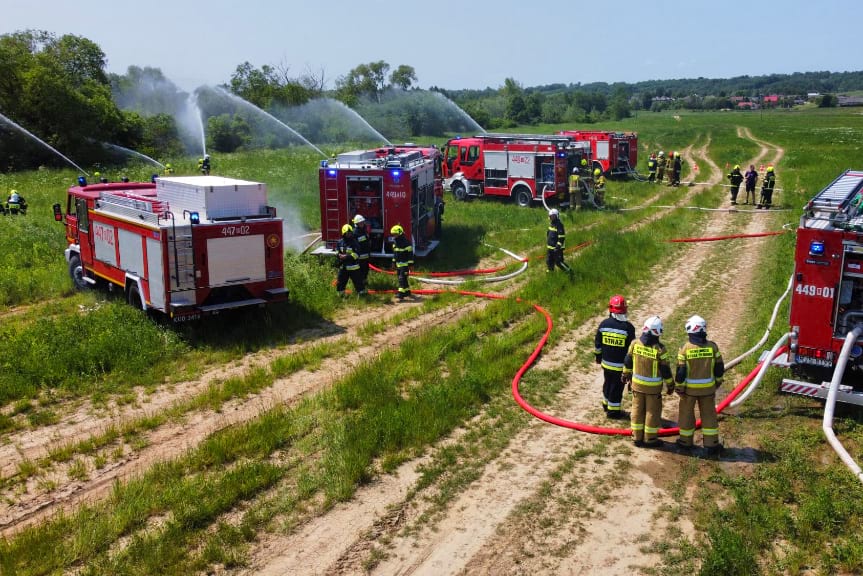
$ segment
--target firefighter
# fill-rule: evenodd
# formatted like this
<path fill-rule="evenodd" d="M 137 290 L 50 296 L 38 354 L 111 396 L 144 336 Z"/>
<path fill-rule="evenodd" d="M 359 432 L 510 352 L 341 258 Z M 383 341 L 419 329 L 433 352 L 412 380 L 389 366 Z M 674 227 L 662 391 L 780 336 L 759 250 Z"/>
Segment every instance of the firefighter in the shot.
<path fill-rule="evenodd" d="M 703 444 L 709 456 L 721 453 L 722 449 L 718 434 L 718 423 L 715 402 L 716 391 L 721 384 L 724 371 L 724 363 L 718 347 L 714 342 L 707 340 L 707 323 L 701 316 L 695 315 L 686 320 L 685 327 L 689 341 L 679 350 L 675 377 L 676 389 L 679 396 L 679 437 L 676 444 L 687 450 L 693 448 L 695 427 L 695 407 L 697 403 L 702 423 Z"/>
<path fill-rule="evenodd" d="M 408 281 L 410 270 L 410 266 L 414 264 L 413 255 L 413 249 L 411 244 L 406 237 L 402 225 L 395 225 L 391 228 L 390 232 L 393 237 L 393 262 L 396 268 L 398 283 L 398 289 L 397 296 L 400 301 L 411 294 Z"/>
<path fill-rule="evenodd" d="M 772 204 L 772 197 L 775 185 L 775 174 L 773 166 L 768 166 L 766 172 L 764 179 L 762 183 L 761 194 L 760 200 L 757 206 L 758 210 L 762 208 L 769 209 Z"/>
<path fill-rule="evenodd" d="M 369 270 L 371 250 L 371 246 L 369 234 L 365 218 L 360 214 L 356 214 L 352 220 L 354 231 L 354 235 L 359 248 L 358 252 L 360 269 L 360 274 L 364 288 L 363 294 L 367 293 L 367 281 Z"/>
<path fill-rule="evenodd" d="M 604 194 L 606 182 L 606 179 L 600 168 L 596 168 L 593 173 L 594 179 L 594 192 L 595 204 L 601 207 L 604 203 Z"/>
<path fill-rule="evenodd" d="M 170 163 L 166 163 L 164 169 L 164 175 L 166 176 L 170 176 L 174 174 L 174 171 L 171 164 Z"/>
<path fill-rule="evenodd" d="M 667 164 L 667 160 L 664 151 L 659 151 L 657 159 L 657 172 L 656 181 L 661 184 L 663 181 Z"/>
<path fill-rule="evenodd" d="M 197 163 L 198 171 L 202 173 L 203 173 L 204 159 L 202 158 L 198 158 Z"/>
<path fill-rule="evenodd" d="M 664 383 L 667 395 L 673 393 L 674 386 L 667 348 L 659 341 L 663 328 L 661 319 L 657 316 L 651 316 L 644 323 L 641 336 L 637 339 L 632 341 L 625 356 L 622 377 L 623 382 L 629 387 L 633 395 L 631 413 L 631 431 L 635 446 L 657 447 L 663 444 L 657 437 L 661 421 L 662 399 L 661 394 Z"/>
<path fill-rule="evenodd" d="M 549 223 L 547 230 L 546 242 L 547 252 L 546 262 L 547 266 L 547 272 L 553 272 L 556 266 L 565 271 L 570 271 L 569 266 L 564 262 L 563 253 L 565 246 L 565 228 L 559 216 L 559 212 L 556 208 L 548 211 Z"/>
<path fill-rule="evenodd" d="M 657 171 L 657 160 L 656 153 L 651 153 L 649 157 L 647 165 L 648 171 L 648 182 L 654 183 L 656 181 Z"/>
<path fill-rule="evenodd" d="M 12 189 L 5 203 L 5 207 L 0 207 L 3 208 L 3 213 L 11 215 L 26 215 L 27 207 L 26 200 L 17 191 L 17 190 Z"/>
<path fill-rule="evenodd" d="M 679 152 L 674 152 L 674 157 L 672 167 L 672 171 L 670 185 L 676 187 L 680 185 L 680 180 L 682 168 L 682 162 L 681 157 Z"/>
<path fill-rule="evenodd" d="M 580 188 L 580 179 L 578 167 L 573 167 L 572 172 L 569 177 L 568 184 L 568 190 L 570 198 L 570 205 L 575 207 L 576 210 L 580 210 L 582 203 L 582 196 Z"/>
<path fill-rule="evenodd" d="M 753 206 L 756 204 L 755 199 L 755 190 L 758 174 L 755 169 L 754 165 L 750 164 L 750 167 L 744 175 L 745 183 L 746 200 L 743 204 L 749 204 L 750 192 Z"/>
<path fill-rule="evenodd" d="M 739 165 L 735 165 L 731 172 L 727 176 L 730 182 L 731 190 L 730 188 L 731 198 L 731 205 L 737 205 L 737 198 L 740 186 L 745 177 L 741 174 Z"/>
<path fill-rule="evenodd" d="M 600 323 L 595 336 L 595 362 L 602 366 L 604 380 L 603 385 L 602 407 L 609 418 L 621 418 L 626 416 L 621 407 L 624 385 L 622 380 L 623 362 L 630 345 L 635 338 L 635 328 L 627 319 L 627 304 L 623 295 L 613 295 L 608 302 L 609 316 Z"/>
<path fill-rule="evenodd" d="M 336 286 L 337 293 L 341 296 L 345 296 L 345 289 L 350 278 L 355 290 L 359 294 L 363 294 L 365 290 L 360 273 L 359 256 L 359 247 L 353 233 L 353 228 L 350 224 L 346 224 L 341 227 L 342 237 L 337 244 L 337 256 L 339 263 L 339 268 Z"/>
<path fill-rule="evenodd" d="M 203 175 L 209 175 L 211 170 L 210 156 L 206 153 L 200 161 L 200 168 Z"/>

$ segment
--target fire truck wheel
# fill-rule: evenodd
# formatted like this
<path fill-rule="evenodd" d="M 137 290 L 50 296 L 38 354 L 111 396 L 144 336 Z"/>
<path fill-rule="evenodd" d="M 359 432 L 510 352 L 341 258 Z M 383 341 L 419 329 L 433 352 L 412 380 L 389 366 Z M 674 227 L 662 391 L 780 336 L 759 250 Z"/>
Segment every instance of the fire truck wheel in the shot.
<path fill-rule="evenodd" d="M 468 199 L 466 189 L 462 183 L 458 182 L 452 182 L 451 188 L 454 198 L 459 201 L 465 201 Z"/>
<path fill-rule="evenodd" d="M 518 206 L 523 207 L 527 207 L 531 205 L 532 199 L 532 195 L 530 191 L 526 186 L 520 186 L 513 191 L 513 197 Z"/>
<path fill-rule="evenodd" d="M 70 257 L 69 266 L 69 273 L 74 285 L 76 289 L 82 290 L 87 289 L 89 285 L 84 278 L 84 270 L 79 256 L 76 254 Z"/>
<path fill-rule="evenodd" d="M 130 305 L 139 310 L 143 308 L 142 304 L 143 302 L 139 291 L 137 286 L 133 284 L 129 288 L 127 296 L 127 300 Z"/>

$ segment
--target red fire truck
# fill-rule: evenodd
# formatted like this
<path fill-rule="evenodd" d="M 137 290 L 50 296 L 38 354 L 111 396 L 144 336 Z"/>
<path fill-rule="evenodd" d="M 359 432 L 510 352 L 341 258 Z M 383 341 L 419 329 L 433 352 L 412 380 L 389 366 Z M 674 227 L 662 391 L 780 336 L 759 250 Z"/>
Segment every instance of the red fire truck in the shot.
<path fill-rule="evenodd" d="M 589 142 L 593 161 L 593 169 L 598 168 L 606 175 L 619 176 L 629 176 L 635 171 L 637 164 L 637 134 L 632 132 L 592 131 L 572 130 L 564 130 L 557 134 L 571 137 L 577 142 Z"/>
<path fill-rule="evenodd" d="M 322 244 L 312 254 L 334 255 L 341 233 L 341 227 L 359 213 L 369 223 L 372 257 L 384 258 L 393 257 L 392 244 L 389 232 L 392 226 L 399 224 L 404 228 L 406 237 L 412 242 L 415 256 L 426 256 L 438 246 L 441 237 L 444 206 L 441 173 L 441 152 L 435 147 L 422 147 L 406 144 L 369 150 L 354 151 L 337 155 L 334 160 L 323 160 L 319 169 L 319 180 Z"/>
<path fill-rule="evenodd" d="M 493 196 L 511 198 L 520 206 L 528 206 L 535 201 L 541 201 L 544 189 L 546 198 L 565 198 L 568 194 L 568 178 L 573 168 L 579 167 L 582 158 L 589 158 L 589 145 L 575 142 L 568 136 L 488 133 L 471 137 L 450 139 L 445 147 L 443 173 L 445 189 L 451 190 L 456 199 L 461 200 L 479 196 Z"/>
<path fill-rule="evenodd" d="M 55 220 L 65 221 L 68 246 L 65 255 L 73 282 L 80 289 L 101 284 L 122 289 L 129 303 L 144 310 L 158 311 L 177 321 L 193 320 L 229 309 L 287 300 L 288 292 L 284 285 L 282 223 L 268 203 L 265 184 L 212 176 L 158 178 L 154 183 L 109 183 L 88 185 L 83 179 L 68 191 L 65 213 L 59 203 L 54 206 Z"/>
<path fill-rule="evenodd" d="M 826 398 L 834 366 L 847 334 L 859 323 L 863 322 L 863 189 L 863 171 L 847 170 L 814 197 L 807 205 L 798 227 L 790 311 L 791 338 L 787 360 L 795 374 L 820 383 L 786 379 L 781 383 L 781 391 L 822 398 Z M 846 382 L 854 383 L 863 372 L 863 341 L 858 341 L 849 358 L 846 371 Z M 863 394 L 850 385 L 841 385 L 837 400 L 863 405 Z"/>

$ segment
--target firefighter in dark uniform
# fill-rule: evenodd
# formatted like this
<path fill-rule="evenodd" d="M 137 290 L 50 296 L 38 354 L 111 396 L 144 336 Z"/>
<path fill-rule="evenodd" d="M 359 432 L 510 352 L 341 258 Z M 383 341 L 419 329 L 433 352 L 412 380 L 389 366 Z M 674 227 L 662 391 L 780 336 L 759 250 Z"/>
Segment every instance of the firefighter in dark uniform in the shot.
<path fill-rule="evenodd" d="M 16 215 L 20 214 L 25 215 L 27 210 L 27 204 L 25 199 L 17 191 L 17 190 L 12 189 L 5 203 L 5 207 L 0 204 L 0 210 L 3 214 Z"/>
<path fill-rule="evenodd" d="M 714 342 L 707 340 L 705 319 L 695 314 L 686 321 L 685 328 L 689 340 L 678 352 L 675 378 L 676 390 L 680 397 L 679 406 L 679 437 L 676 443 L 684 449 L 692 449 L 694 442 L 695 420 L 695 407 L 697 403 L 702 423 L 703 444 L 709 455 L 721 454 L 722 448 L 718 433 L 718 422 L 715 403 L 716 390 L 721 386 L 724 373 L 724 363 L 718 347 Z"/>
<path fill-rule="evenodd" d="M 773 166 L 768 166 L 766 172 L 762 185 L 760 198 L 760 202 L 757 206 L 758 210 L 762 208 L 769 209 L 772 204 L 772 197 L 775 185 L 775 174 Z"/>
<path fill-rule="evenodd" d="M 210 156 L 206 153 L 203 158 L 200 162 L 200 168 L 203 175 L 209 175 L 211 170 Z"/>
<path fill-rule="evenodd" d="M 413 247 L 406 237 L 402 225 L 395 225 L 391 228 L 390 232 L 393 237 L 393 262 L 396 268 L 398 283 L 398 289 L 397 296 L 400 301 L 411 294 L 408 282 L 410 267 L 414 263 L 413 254 Z"/>
<path fill-rule="evenodd" d="M 647 163 L 648 173 L 648 181 L 652 183 L 656 181 L 657 171 L 657 161 L 656 154 L 652 153 L 649 158 Z"/>
<path fill-rule="evenodd" d="M 547 228 L 546 243 L 547 252 L 546 261 L 548 272 L 552 272 L 557 266 L 563 270 L 570 271 L 563 259 L 563 251 L 565 247 L 565 228 L 559 216 L 559 212 L 556 208 L 548 211 L 549 223 Z"/>
<path fill-rule="evenodd" d="M 674 152 L 674 157 L 672 167 L 672 175 L 670 185 L 676 187 L 680 185 L 680 181 L 682 169 L 682 161 L 679 152 Z"/>
<path fill-rule="evenodd" d="M 360 273 L 359 256 L 359 247 L 353 233 L 353 227 L 349 224 L 344 224 L 341 230 L 343 236 L 339 241 L 337 247 L 337 256 L 339 263 L 339 268 L 336 286 L 337 293 L 341 296 L 345 296 L 345 289 L 350 278 L 355 290 L 359 294 L 364 293 L 365 290 Z"/>
<path fill-rule="evenodd" d="M 354 231 L 354 236 L 359 248 L 358 252 L 360 269 L 360 274 L 364 288 L 361 294 L 367 294 L 367 282 L 369 270 L 371 250 L 371 243 L 365 218 L 360 214 L 356 214 L 352 220 Z"/>
<path fill-rule="evenodd" d="M 667 395 L 674 391 L 674 384 L 667 349 L 659 340 L 663 330 L 661 319 L 657 316 L 652 316 L 645 321 L 641 336 L 631 343 L 624 359 L 623 381 L 632 390 L 631 427 L 632 436 L 635 446 L 659 447 L 662 443 L 657 437 L 661 421 L 662 399 L 662 388 L 665 384 Z"/>
<path fill-rule="evenodd" d="M 622 376 L 624 359 L 631 343 L 635 338 L 634 326 L 627 320 L 627 304 L 623 295 L 613 295 L 609 301 L 609 317 L 601 321 L 595 336 L 595 361 L 602 366 L 604 379 L 603 388 L 602 406 L 609 418 L 622 418 L 625 414 L 622 410 L 622 399 L 624 387 Z"/>
<path fill-rule="evenodd" d="M 737 197 L 739 193 L 739 189 L 744 179 L 744 177 L 740 170 L 740 165 L 735 165 L 731 172 L 727 176 L 730 182 L 731 188 L 730 187 L 731 199 L 731 205 L 737 205 Z"/>

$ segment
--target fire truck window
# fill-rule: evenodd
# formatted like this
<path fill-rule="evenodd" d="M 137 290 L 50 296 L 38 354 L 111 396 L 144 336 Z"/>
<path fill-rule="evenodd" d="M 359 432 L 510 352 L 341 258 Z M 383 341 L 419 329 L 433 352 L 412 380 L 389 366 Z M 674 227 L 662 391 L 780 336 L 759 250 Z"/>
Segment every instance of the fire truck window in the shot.
<path fill-rule="evenodd" d="M 87 204 L 85 199 L 78 198 L 76 201 L 76 210 L 78 226 L 79 231 L 89 232 L 89 221 L 87 209 Z"/>
<path fill-rule="evenodd" d="M 467 161 L 467 154 L 468 150 L 467 147 L 461 147 L 460 150 L 460 160 L 462 164 L 466 163 Z"/>
<path fill-rule="evenodd" d="M 479 146 L 470 146 L 468 149 L 468 157 L 467 161 L 471 164 L 475 162 L 479 157 Z"/>

